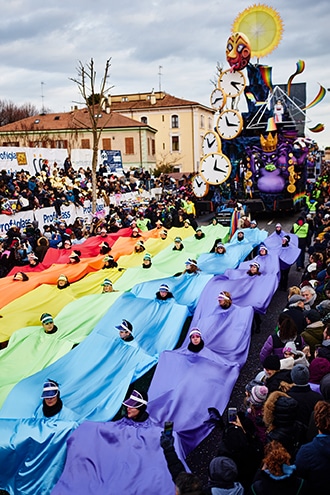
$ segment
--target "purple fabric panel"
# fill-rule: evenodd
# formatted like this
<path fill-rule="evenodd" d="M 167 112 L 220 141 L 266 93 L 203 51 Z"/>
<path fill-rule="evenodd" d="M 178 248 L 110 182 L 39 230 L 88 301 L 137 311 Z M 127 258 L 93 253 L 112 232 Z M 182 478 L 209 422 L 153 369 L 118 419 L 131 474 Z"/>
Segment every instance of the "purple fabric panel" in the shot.
<path fill-rule="evenodd" d="M 250 342 L 250 331 L 253 315 L 252 307 L 240 308 L 233 305 L 230 309 L 224 310 L 214 303 L 214 299 L 204 304 L 200 300 L 193 319 L 191 325 L 200 328 L 205 344 L 204 348 L 197 354 L 190 352 L 187 348 L 188 335 L 181 349 L 162 353 L 149 390 L 149 402 L 148 409 L 153 420 L 160 424 L 167 420 L 174 421 L 174 428 L 181 440 L 186 455 L 198 445 L 211 430 L 212 426 L 204 423 L 208 418 L 208 407 L 215 407 L 222 413 L 228 402 L 233 387 L 239 374 L 240 369 L 246 361 Z M 204 290 L 201 296 L 205 302 L 208 293 Z"/>
<path fill-rule="evenodd" d="M 55 495 L 70 495 L 74 494 L 85 495 L 95 494 L 102 495 L 115 495 L 122 494 L 149 495 L 170 494 L 175 492 L 175 488 L 168 470 L 163 452 L 160 446 L 160 437 L 162 429 L 156 425 L 149 419 L 141 423 L 136 423 L 129 419 L 125 418 L 117 422 L 100 423 L 96 422 L 85 422 L 71 435 L 67 443 L 67 458 L 65 467 L 60 479 L 50 494 Z"/>

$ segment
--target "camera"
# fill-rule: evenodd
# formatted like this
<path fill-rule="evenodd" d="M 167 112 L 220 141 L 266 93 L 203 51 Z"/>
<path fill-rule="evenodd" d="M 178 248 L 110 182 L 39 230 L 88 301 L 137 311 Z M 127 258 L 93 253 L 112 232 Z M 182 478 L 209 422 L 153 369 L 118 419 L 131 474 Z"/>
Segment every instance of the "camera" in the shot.
<path fill-rule="evenodd" d="M 237 408 L 233 407 L 229 407 L 231 408 L 228 408 L 228 422 L 231 423 L 236 422 L 237 420 Z"/>
<path fill-rule="evenodd" d="M 166 436 L 172 436 L 173 432 L 173 422 L 171 421 L 166 421 L 164 424 L 164 432 Z"/>

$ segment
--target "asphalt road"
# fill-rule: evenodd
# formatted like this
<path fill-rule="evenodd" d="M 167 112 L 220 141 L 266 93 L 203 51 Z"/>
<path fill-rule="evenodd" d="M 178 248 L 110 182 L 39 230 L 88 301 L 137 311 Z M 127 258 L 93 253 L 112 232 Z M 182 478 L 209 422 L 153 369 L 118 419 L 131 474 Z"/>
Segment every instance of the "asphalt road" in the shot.
<path fill-rule="evenodd" d="M 270 334 L 275 329 L 279 315 L 285 306 L 287 301 L 287 293 L 282 291 L 277 290 L 274 295 L 267 311 L 266 315 L 262 315 L 261 330 L 259 334 L 253 333 L 251 336 L 251 341 L 248 358 L 246 363 L 242 370 L 231 395 L 228 407 L 237 407 L 238 410 L 244 410 L 243 402 L 245 385 L 263 369 L 259 360 L 259 352 L 264 342 Z M 208 475 L 208 466 L 212 458 L 216 455 L 219 442 L 221 438 L 221 430 L 215 429 L 199 446 L 196 450 L 189 455 L 188 462 L 190 469 L 206 483 Z M 290 215 L 279 215 L 273 216 L 269 214 L 254 218 L 258 221 L 258 228 L 264 229 L 270 234 L 274 232 L 276 223 L 281 223 L 283 231 L 290 232 L 292 225 L 300 214 L 296 214 Z M 294 264 L 290 270 L 288 286 L 299 285 L 301 277 L 301 273 L 297 272 Z M 210 220 L 210 214 L 208 218 L 199 216 L 198 221 L 199 225 L 208 224 Z"/>

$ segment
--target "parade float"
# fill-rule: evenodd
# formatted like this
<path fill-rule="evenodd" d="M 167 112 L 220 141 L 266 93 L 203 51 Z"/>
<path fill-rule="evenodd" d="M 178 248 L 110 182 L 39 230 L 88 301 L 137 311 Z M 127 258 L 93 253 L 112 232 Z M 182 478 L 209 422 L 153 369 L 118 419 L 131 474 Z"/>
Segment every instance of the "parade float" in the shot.
<path fill-rule="evenodd" d="M 293 84 L 293 79 L 305 70 L 305 62 L 298 59 L 295 71 L 288 79 L 286 84 L 276 86 L 272 85 L 272 67 L 260 64 L 259 59 L 267 55 L 275 49 L 282 38 L 283 24 L 278 12 L 265 5 L 253 5 L 238 15 L 232 26 L 232 33 L 227 40 L 226 55 L 229 69 L 218 68 L 217 84 L 210 96 L 211 107 L 216 111 L 215 127 L 204 135 L 199 173 L 193 178 L 193 189 L 196 197 L 203 198 L 211 189 L 221 196 L 222 201 L 232 199 L 240 200 L 251 212 L 293 210 L 301 207 L 305 198 L 307 181 L 315 179 L 315 170 L 320 164 L 322 154 L 314 140 L 306 137 L 305 128 L 309 121 L 305 113 L 324 98 L 326 91 L 321 85 L 318 94 L 310 103 L 306 104 L 306 83 Z M 309 132 L 316 133 L 324 130 L 324 125 L 319 123 L 308 128 Z M 252 57 L 256 57 L 257 63 L 251 63 Z"/>

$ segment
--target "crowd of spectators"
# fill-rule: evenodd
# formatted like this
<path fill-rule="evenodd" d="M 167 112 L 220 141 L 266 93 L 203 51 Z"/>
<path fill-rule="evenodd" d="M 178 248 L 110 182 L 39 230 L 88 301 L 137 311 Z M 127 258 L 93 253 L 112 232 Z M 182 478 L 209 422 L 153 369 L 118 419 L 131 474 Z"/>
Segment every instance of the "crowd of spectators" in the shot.
<path fill-rule="evenodd" d="M 86 218 L 77 218 L 71 225 L 61 219 L 61 206 L 71 203 L 81 207 L 86 199 L 92 199 L 91 169 L 74 171 L 68 159 L 60 170 L 56 164 L 51 168 L 45 163 L 41 172 L 33 177 L 23 171 L 10 174 L 3 170 L 0 174 L 0 193 L 1 213 L 11 214 L 15 211 L 19 211 L 54 206 L 59 219 L 41 229 L 36 224 L 30 223 L 22 230 L 15 226 L 11 227 L 0 240 L 0 277 L 6 276 L 13 267 L 29 264 L 34 256 L 37 262 L 42 262 L 48 247 L 65 248 L 65 242 L 70 242 L 72 246 L 82 243 L 87 237 L 99 235 L 102 229 L 107 233 L 116 232 L 120 229 L 130 227 L 139 231 L 149 230 L 161 225 L 165 228 L 183 227 L 186 221 L 197 229 L 195 200 L 190 183 L 177 189 L 171 177 L 165 176 L 158 180 L 151 178 L 148 172 L 129 172 L 123 176 L 108 173 L 105 167 L 100 167 L 97 176 L 97 194 L 109 208 L 109 213 L 104 217 L 94 216 L 90 221 Z M 114 204 L 108 200 L 112 194 L 146 190 L 151 186 L 160 187 L 161 193 L 150 199 L 124 201 Z"/>
<path fill-rule="evenodd" d="M 0 213 L 11 214 L 16 211 L 22 211 L 45 207 L 54 206 L 59 215 L 61 205 L 73 203 L 81 207 L 86 200 L 92 200 L 92 172 L 90 167 L 75 170 L 68 157 L 61 168 L 55 161 L 51 167 L 45 159 L 40 171 L 33 175 L 26 171 L 10 172 L 3 169 L 0 173 Z M 147 171 L 138 170 L 123 172 L 122 175 L 115 173 L 111 173 L 105 165 L 101 165 L 97 172 L 97 198 L 102 198 L 107 206 L 109 203 L 109 196 L 120 193 L 149 191 L 155 188 L 160 188 L 165 192 L 174 193 L 176 189 L 176 182 L 165 174 L 156 179 Z M 191 192 L 191 187 L 187 189 Z"/>

